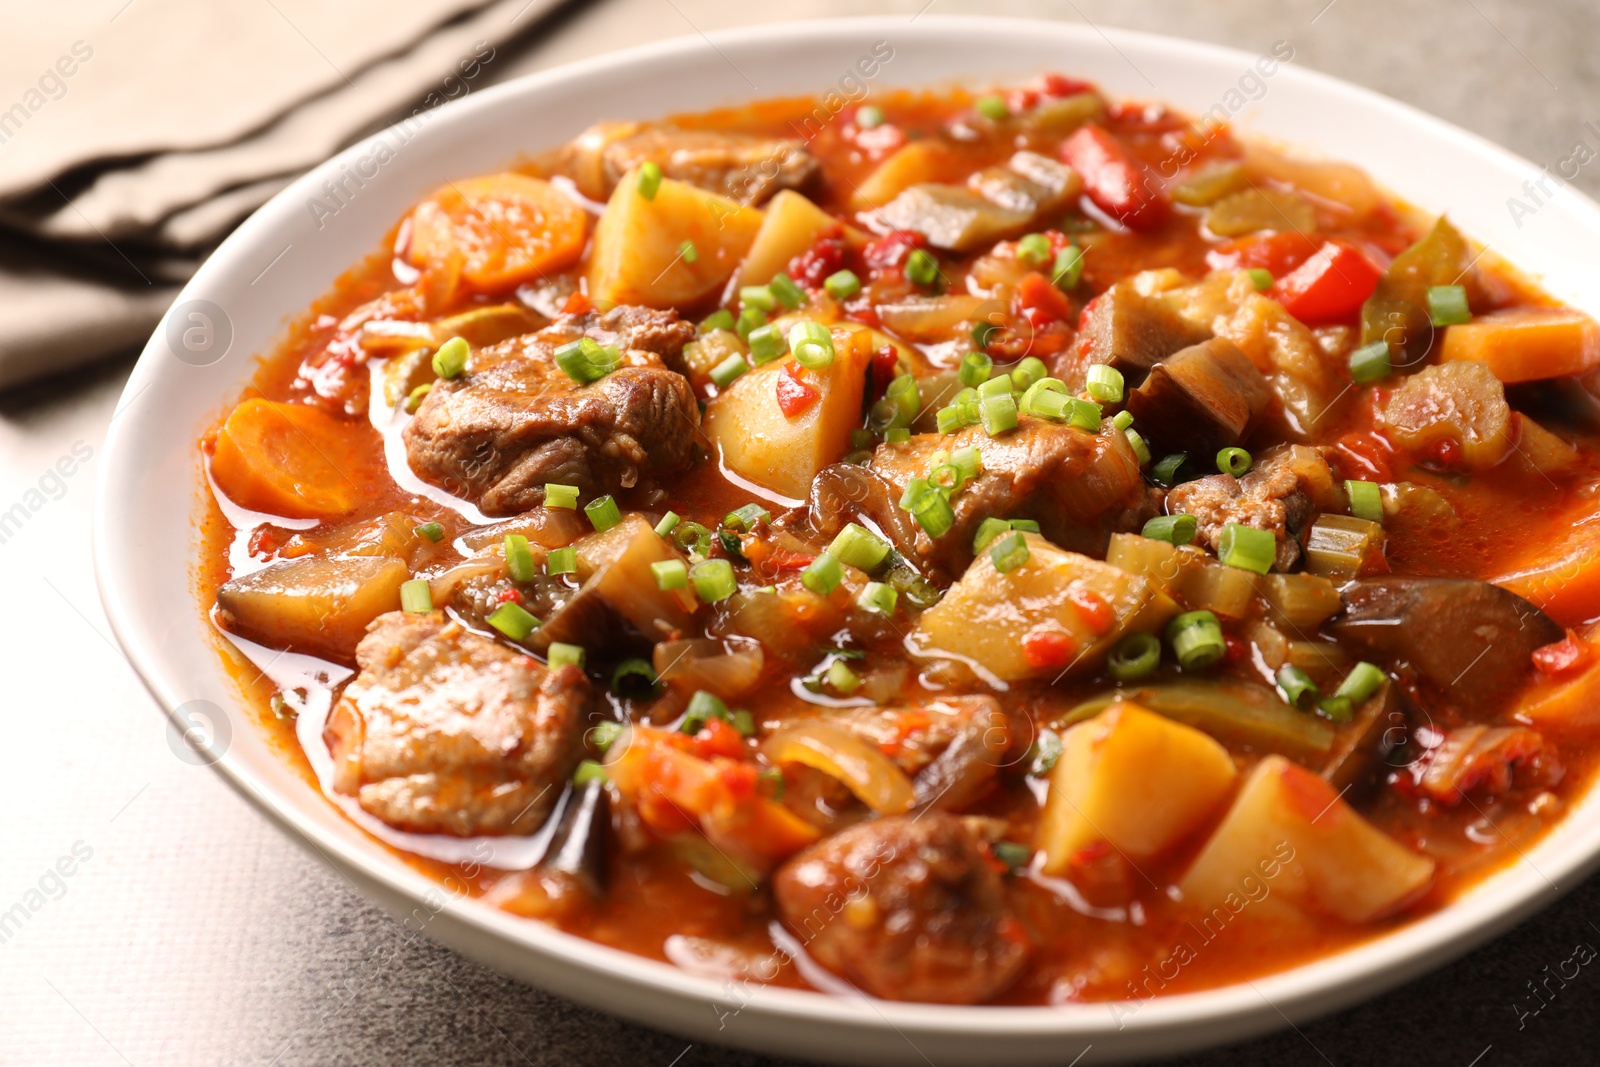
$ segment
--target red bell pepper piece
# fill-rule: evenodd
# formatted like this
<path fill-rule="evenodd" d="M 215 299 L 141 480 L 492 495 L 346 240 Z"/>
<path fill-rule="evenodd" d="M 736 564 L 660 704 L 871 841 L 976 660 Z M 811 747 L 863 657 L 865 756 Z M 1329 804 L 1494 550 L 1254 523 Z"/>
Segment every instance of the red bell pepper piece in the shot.
<path fill-rule="evenodd" d="M 798 377 L 797 365 L 791 362 L 785 365 L 782 373 L 778 375 L 775 388 L 778 405 L 785 416 L 789 418 L 795 418 L 801 415 L 813 405 L 820 397 L 820 393 L 813 387 Z"/>
<path fill-rule="evenodd" d="M 1296 269 L 1276 281 L 1269 294 L 1306 325 L 1316 326 L 1352 322 L 1359 314 L 1362 306 L 1375 290 L 1381 277 L 1380 271 L 1363 253 L 1352 247 L 1330 240 Z"/>
<path fill-rule="evenodd" d="M 1131 229 L 1148 230 L 1159 227 L 1170 215 L 1170 202 L 1157 182 L 1112 135 L 1093 123 L 1080 128 L 1062 143 L 1060 158 L 1083 177 L 1088 196 L 1098 207 Z"/>

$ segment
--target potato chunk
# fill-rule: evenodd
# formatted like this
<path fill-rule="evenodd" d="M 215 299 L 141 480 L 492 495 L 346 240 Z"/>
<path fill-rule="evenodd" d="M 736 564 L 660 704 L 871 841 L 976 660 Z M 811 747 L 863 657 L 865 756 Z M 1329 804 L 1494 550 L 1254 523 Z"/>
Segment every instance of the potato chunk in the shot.
<path fill-rule="evenodd" d="M 1036 534 L 1024 534 L 1030 559 L 1007 573 L 998 571 L 989 552 L 982 552 L 940 602 L 921 616 L 915 636 L 922 649 L 932 657 L 944 652 L 974 662 L 1003 681 L 1045 676 L 1094 667 L 1107 648 L 1127 632 L 1156 629 L 1177 613 L 1177 604 L 1145 577 L 1077 553 L 1064 551 Z"/>
<path fill-rule="evenodd" d="M 1435 862 L 1410 850 L 1361 818 L 1324 779 L 1280 756 L 1269 756 L 1247 778 L 1231 808 L 1179 884 L 1186 901 L 1202 909 L 1225 904 L 1229 898 L 1245 894 L 1247 880 L 1266 881 L 1273 896 L 1356 923 L 1375 921 L 1417 898 L 1431 882 Z"/>
<path fill-rule="evenodd" d="M 1158 855 L 1198 828 L 1210 816 L 1232 788 L 1237 773 L 1226 749 L 1206 734 L 1129 703 L 1117 703 L 1089 721 L 1073 726 L 1062 738 L 1062 753 L 1054 769 L 1038 843 L 1045 855 L 1044 872 L 1056 875 L 1066 870 L 1073 855 L 1086 846 L 1103 840 L 1134 860 Z"/>
<path fill-rule="evenodd" d="M 376 556 L 327 557 L 311 555 L 280 561 L 224 583 L 217 592 L 218 609 L 228 629 L 273 648 L 288 649 L 346 663 L 354 661 L 355 650 L 369 623 L 383 613 L 400 608 L 399 586 L 409 577 L 405 562 L 392 557 Z"/>
<path fill-rule="evenodd" d="M 640 191 L 637 171 L 630 172 L 618 183 L 596 228 L 587 271 L 588 295 L 601 308 L 622 304 L 640 304 L 659 309 L 691 305 L 721 288 L 743 259 L 762 224 L 762 212 L 680 181 L 662 178 L 653 198 L 647 199 Z"/>
<path fill-rule="evenodd" d="M 739 281 L 740 286 L 765 285 L 794 258 L 810 249 L 823 232 L 838 225 L 837 221 L 801 194 L 787 190 L 778 193 L 766 207 L 764 218 L 740 270 Z"/>

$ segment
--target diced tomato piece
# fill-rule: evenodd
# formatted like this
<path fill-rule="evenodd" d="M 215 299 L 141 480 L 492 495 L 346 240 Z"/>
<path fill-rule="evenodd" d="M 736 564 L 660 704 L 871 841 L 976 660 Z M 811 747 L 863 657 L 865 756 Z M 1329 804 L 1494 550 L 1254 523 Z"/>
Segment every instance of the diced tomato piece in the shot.
<path fill-rule="evenodd" d="M 1080 616 L 1097 636 L 1102 636 L 1107 633 L 1115 626 L 1116 620 L 1115 612 L 1106 599 L 1093 590 L 1073 585 L 1068 591 L 1068 598 L 1078 611 Z"/>
<path fill-rule="evenodd" d="M 523 597 L 519 590 L 515 588 L 509 588 L 502 591 L 494 597 L 495 603 L 500 604 L 510 602 L 519 604 L 523 603 Z"/>
<path fill-rule="evenodd" d="M 884 345 L 873 354 L 871 365 L 871 384 L 874 398 L 881 395 L 897 375 L 899 364 L 899 351 L 892 345 Z"/>
<path fill-rule="evenodd" d="M 1347 461 L 1340 464 L 1346 473 L 1363 476 L 1361 480 L 1384 482 L 1392 480 L 1392 460 L 1398 451 L 1382 434 L 1375 431 L 1346 433 L 1334 443 L 1334 449 Z"/>
<path fill-rule="evenodd" d="M 1563 640 L 1536 649 L 1532 655 L 1533 663 L 1540 673 L 1551 678 L 1560 678 L 1576 674 L 1587 666 L 1592 657 L 1591 647 L 1580 639 L 1570 629 Z"/>
<path fill-rule="evenodd" d="M 844 260 L 844 246 L 841 229 L 836 226 L 823 231 L 811 248 L 791 259 L 787 267 L 787 273 L 798 284 L 807 289 L 814 290 L 822 288 L 825 279 L 842 268 Z"/>
<path fill-rule="evenodd" d="M 1225 635 L 1225 660 L 1230 664 L 1237 664 L 1249 658 L 1251 645 L 1235 635 Z"/>
<path fill-rule="evenodd" d="M 925 247 L 927 239 L 921 234 L 913 231 L 895 230 L 867 244 L 863 250 L 863 259 L 867 266 L 876 269 L 886 269 L 901 266 L 912 250 Z"/>
<path fill-rule="evenodd" d="M 796 364 L 790 363 L 785 365 L 783 372 L 778 375 L 775 388 L 778 405 L 785 416 L 789 418 L 795 418 L 801 415 L 820 399 L 819 391 L 798 377 L 799 370 Z"/>
<path fill-rule="evenodd" d="M 1097 206 L 1130 228 L 1138 230 L 1154 229 L 1164 223 L 1170 212 L 1170 204 L 1165 193 L 1146 168 L 1140 165 L 1120 142 L 1097 125 L 1089 124 L 1080 128 L 1062 143 L 1060 157 L 1083 177 L 1087 194 Z"/>
<path fill-rule="evenodd" d="M 1092 83 L 1068 77 L 1058 73 L 1050 73 L 1043 76 L 1040 81 L 1043 93 L 1051 97 L 1064 97 L 1094 91 L 1095 87 Z"/>
<path fill-rule="evenodd" d="M 1071 314 L 1071 303 L 1067 296 L 1041 273 L 1029 272 L 1017 283 L 1017 295 L 1018 303 L 1027 315 L 1029 322 L 1037 328 L 1053 322 L 1070 320 Z"/>
<path fill-rule="evenodd" d="M 1363 303 L 1374 293 L 1381 276 L 1377 267 L 1358 249 L 1330 240 L 1296 269 L 1276 281 L 1268 294 L 1304 324 L 1315 326 L 1353 322 L 1359 314 Z"/>
<path fill-rule="evenodd" d="M 1030 631 L 1022 638 L 1022 649 L 1029 666 L 1036 670 L 1058 669 L 1068 665 L 1076 653 L 1075 643 L 1071 636 L 1061 630 L 1041 627 Z"/>
<path fill-rule="evenodd" d="M 705 759 L 717 756 L 739 759 L 745 755 L 745 747 L 743 738 L 729 722 L 720 718 L 712 718 L 707 720 L 702 728 L 694 736 L 693 754 Z"/>
<path fill-rule="evenodd" d="M 1289 274 L 1313 256 L 1322 246 L 1322 241 L 1296 231 L 1284 231 L 1267 234 L 1255 234 L 1228 241 L 1209 250 L 1206 255 L 1206 266 L 1213 270 L 1267 269 L 1276 279 Z"/>
<path fill-rule="evenodd" d="M 571 294 L 562 307 L 562 315 L 583 315 L 593 308 L 587 295 L 580 290 Z"/>

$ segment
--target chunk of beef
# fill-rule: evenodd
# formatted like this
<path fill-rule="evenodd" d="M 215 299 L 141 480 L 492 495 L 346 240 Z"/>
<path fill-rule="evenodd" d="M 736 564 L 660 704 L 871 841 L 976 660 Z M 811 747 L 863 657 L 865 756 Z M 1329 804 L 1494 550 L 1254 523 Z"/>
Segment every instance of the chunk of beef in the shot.
<path fill-rule="evenodd" d="M 334 788 L 356 798 L 364 810 L 399 830 L 460 835 L 532 833 L 544 822 L 584 752 L 583 733 L 599 701 L 582 671 L 569 665 L 552 671 L 535 661 L 438 614 L 389 613 L 377 619 L 356 651 L 360 674 L 345 690 L 323 733 L 335 761 Z"/>
<path fill-rule="evenodd" d="M 509 515 L 540 505 L 546 482 L 577 485 L 586 496 L 632 488 L 642 478 L 670 475 L 689 465 L 699 424 L 698 404 L 688 382 L 679 371 L 683 345 L 694 336 L 694 327 L 671 312 L 624 306 L 605 312 L 565 317 L 544 330 L 474 352 L 462 376 L 436 382 L 404 433 L 409 463 L 418 476 L 476 504 L 487 515 Z M 596 382 L 580 385 L 559 368 L 553 354 L 559 346 L 585 336 L 620 349 L 621 366 Z"/>
<path fill-rule="evenodd" d="M 902 553 L 926 568 L 931 575 L 950 578 L 963 572 L 973 557 L 972 540 L 984 517 L 1036 519 L 1045 537 L 1064 547 L 1094 555 L 1103 554 L 1112 531 L 1137 527 L 1150 510 L 1137 457 L 1123 434 L 1106 423 L 1099 435 L 1024 415 L 1017 430 L 992 438 L 980 427 L 969 427 L 951 435 L 920 434 L 903 443 L 878 446 L 871 468 L 891 485 L 897 502 L 910 478 L 928 476 L 933 452 L 976 445 L 982 457 L 982 473 L 950 498 L 955 522 L 947 533 L 932 539 L 915 522 L 884 528 Z"/>
<path fill-rule="evenodd" d="M 1210 456 L 1223 447 L 1237 444 L 1270 404 L 1274 394 L 1266 378 L 1233 342 L 1219 337 L 1184 348 L 1152 367 L 1142 385 L 1127 396 L 1127 407 L 1141 428 L 1166 451 L 1185 451 L 1198 456 Z"/>
<path fill-rule="evenodd" d="M 1198 344 L 1212 337 L 1212 331 L 1180 315 L 1161 299 L 1143 295 L 1129 282 L 1119 282 L 1095 298 L 1087 310 L 1079 340 L 1080 353 L 1086 365 L 1107 364 L 1121 372 L 1130 386 L 1139 384 L 1154 365 L 1186 347 Z"/>
<path fill-rule="evenodd" d="M 1340 494 L 1327 461 L 1314 449 L 1299 445 L 1284 445 L 1262 454 L 1243 479 L 1222 473 L 1180 485 L 1167 492 L 1166 503 L 1169 513 L 1194 515 L 1200 525 L 1195 542 L 1214 550 L 1226 523 L 1236 523 L 1273 532 L 1277 541 L 1275 571 L 1290 570 L 1301 556 L 1299 533 L 1319 512 L 1340 507 Z"/>
<path fill-rule="evenodd" d="M 793 857 L 777 873 L 772 887 L 782 918 L 805 943 L 814 959 L 871 995 L 886 999 L 948 1003 L 982 1003 L 1004 990 L 1017 977 L 1031 950 L 1007 903 L 1000 877 L 987 859 L 978 839 L 959 818 L 935 810 L 917 817 L 899 816 L 865 822 L 833 835 Z"/>
<path fill-rule="evenodd" d="M 624 174 L 648 161 L 656 162 L 663 175 L 749 205 L 760 204 L 782 189 L 800 189 L 815 178 L 820 166 L 799 140 L 753 136 L 733 133 L 660 127 L 644 130 L 611 142 L 605 147 L 602 157 L 608 195 Z"/>

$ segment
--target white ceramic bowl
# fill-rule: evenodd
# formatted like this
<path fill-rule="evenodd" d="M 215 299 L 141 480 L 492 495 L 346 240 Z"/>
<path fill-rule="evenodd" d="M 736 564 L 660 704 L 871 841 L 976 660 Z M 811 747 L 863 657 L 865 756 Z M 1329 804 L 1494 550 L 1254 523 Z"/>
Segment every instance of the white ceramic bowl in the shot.
<path fill-rule="evenodd" d="M 376 244 L 408 207 L 445 180 L 495 169 L 522 152 L 555 146 L 595 120 L 660 116 L 759 97 L 852 91 L 858 59 L 893 49 L 872 81 L 875 86 L 1014 82 L 1048 69 L 1090 78 L 1114 95 L 1167 101 L 1196 114 L 1222 105 L 1238 127 L 1361 165 L 1404 199 L 1450 216 L 1470 234 L 1542 279 L 1555 296 L 1600 315 L 1600 282 L 1587 255 L 1600 244 L 1600 207 L 1568 189 L 1518 224 L 1505 205 L 1539 170 L 1525 161 L 1435 118 L 1288 62 L 1264 77 L 1249 53 L 1152 36 L 1049 22 L 925 17 L 798 23 L 674 40 L 552 70 L 472 95 L 429 116 L 407 135 L 390 130 L 326 162 L 281 193 L 240 227 L 198 272 L 142 353 L 108 434 L 95 518 L 95 564 L 106 613 L 129 658 L 168 713 L 193 700 L 225 708 L 227 743 L 216 766 L 244 796 L 388 910 L 472 957 L 583 1003 L 694 1038 L 789 1055 L 872 1063 L 1067 1062 L 1092 1043 L 1095 1060 L 1148 1056 L 1242 1038 L 1370 997 L 1466 951 L 1576 884 L 1600 854 L 1600 794 L 1588 796 L 1537 848 L 1442 911 L 1349 951 L 1248 983 L 1116 1008 L 1105 1005 L 1028 1008 L 902 1005 L 775 989 L 740 989 L 582 940 L 468 901 L 450 900 L 343 817 L 256 735 L 209 641 L 192 589 L 197 491 L 203 484 L 195 438 L 237 395 L 287 322 Z M 209 357 L 183 349 L 180 332 L 206 323 L 186 316 L 196 300 L 212 303 Z M 330 199 L 330 178 L 345 191 Z"/>

